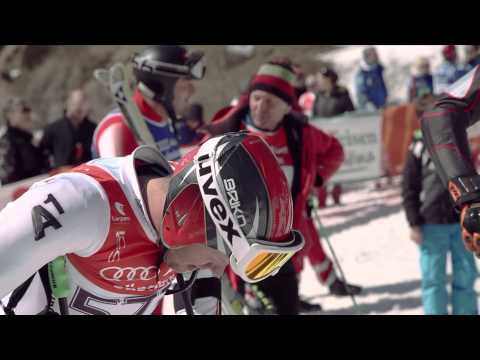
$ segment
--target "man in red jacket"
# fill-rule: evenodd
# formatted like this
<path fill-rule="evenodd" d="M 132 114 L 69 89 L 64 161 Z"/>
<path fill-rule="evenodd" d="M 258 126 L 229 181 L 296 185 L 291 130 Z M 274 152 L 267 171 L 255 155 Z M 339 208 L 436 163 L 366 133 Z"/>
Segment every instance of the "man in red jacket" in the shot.
<path fill-rule="evenodd" d="M 252 81 L 248 93 L 240 99 L 239 104 L 226 113 L 222 110 L 223 116 L 218 117 L 213 123 L 205 127 L 206 132 L 214 136 L 225 133 L 245 130 L 260 136 L 271 146 L 289 182 L 294 202 L 294 228 L 300 230 L 306 239 L 306 245 L 302 253 L 298 256 L 276 276 L 259 284 L 260 290 L 272 300 L 278 314 L 290 315 L 307 310 L 314 310 L 311 305 L 299 300 L 297 275 L 303 268 L 304 257 L 308 257 L 321 283 L 329 287 L 333 295 L 346 296 L 350 293 L 359 294 L 361 288 L 343 283 L 337 277 L 332 263 L 323 250 L 318 233 L 313 222 L 308 213 L 307 201 L 315 187 L 322 187 L 339 168 L 344 160 L 343 148 L 337 139 L 309 125 L 308 120 L 303 114 L 295 111 L 297 101 L 293 84 L 295 79 L 295 75 L 291 65 L 286 60 L 264 64 Z"/>

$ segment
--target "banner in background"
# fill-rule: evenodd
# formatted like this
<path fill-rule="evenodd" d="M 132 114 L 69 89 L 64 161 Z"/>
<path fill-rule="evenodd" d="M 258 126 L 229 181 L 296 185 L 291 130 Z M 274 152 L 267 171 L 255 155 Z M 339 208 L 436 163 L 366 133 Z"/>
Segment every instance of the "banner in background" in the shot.
<path fill-rule="evenodd" d="M 343 145 L 346 155 L 346 160 L 331 182 L 336 183 L 343 183 L 359 181 L 382 177 L 383 175 L 382 156 L 382 116 L 378 113 L 351 113 L 344 116 L 328 119 L 316 118 L 311 121 L 312 125 L 321 130 L 336 137 Z"/>

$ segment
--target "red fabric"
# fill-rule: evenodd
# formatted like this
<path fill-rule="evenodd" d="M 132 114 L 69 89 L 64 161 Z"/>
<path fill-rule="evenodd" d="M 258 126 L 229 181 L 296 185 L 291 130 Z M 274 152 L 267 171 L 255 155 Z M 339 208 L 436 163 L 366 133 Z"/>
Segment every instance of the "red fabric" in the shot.
<path fill-rule="evenodd" d="M 333 264 L 324 251 L 319 233 L 312 219 L 306 218 L 300 230 L 304 236 L 306 241 L 306 246 L 301 252 L 294 257 L 293 262 L 296 272 L 299 273 L 303 272 L 305 258 L 307 257 L 312 267 L 322 266 L 325 264 L 324 268 L 320 273 L 316 273 L 319 281 L 324 285 L 334 271 Z"/>
<path fill-rule="evenodd" d="M 301 108 L 303 113 L 307 115 L 312 114 L 313 112 L 314 105 L 316 98 L 315 94 L 312 92 L 307 92 L 300 97 L 299 101 L 299 105 Z"/>
<path fill-rule="evenodd" d="M 19 187 L 13 192 L 12 197 L 12 201 L 14 201 L 18 199 L 30 189 L 27 187 Z"/>
<path fill-rule="evenodd" d="M 128 201 L 122 189 L 116 180 L 104 170 L 96 166 L 83 165 L 72 170 L 72 172 L 82 173 L 97 180 L 107 193 L 111 214 L 110 226 L 106 241 L 96 253 L 88 258 L 84 258 L 71 254 L 67 255 L 69 260 L 82 275 L 97 286 L 111 292 L 137 296 L 150 296 L 167 287 L 172 283 L 176 276 L 166 263 L 159 263 L 163 253 L 163 248 L 149 240 Z M 125 268 L 144 269 L 144 272 L 138 271 L 133 278 L 127 276 L 117 277 L 119 269 L 127 269 Z"/>
<path fill-rule="evenodd" d="M 120 134 L 121 132 L 120 138 L 115 140 L 122 144 L 121 149 L 121 155 L 126 156 L 132 153 L 138 146 L 138 144 L 131 130 L 124 121 L 124 116 L 120 113 L 116 113 L 108 116 L 99 124 L 95 133 L 94 138 L 94 142 L 96 149 L 97 153 L 99 153 L 98 145 L 101 137 L 102 137 L 107 129 L 112 126 L 117 125 L 121 128 Z"/>
<path fill-rule="evenodd" d="M 148 104 L 143 96 L 138 89 L 137 89 L 134 94 L 134 95 L 133 99 L 142 114 L 143 115 L 150 120 L 156 122 L 162 122 L 163 118 L 154 111 L 152 107 Z"/>
<path fill-rule="evenodd" d="M 117 141 L 122 144 L 120 156 L 126 156 L 132 153 L 138 146 L 138 144 L 131 129 L 127 125 L 122 112 L 110 114 L 101 121 L 96 130 L 94 136 L 94 145 L 96 148 L 97 153 L 99 153 L 98 144 L 105 131 L 111 126 L 116 125 L 120 126 L 121 134 Z M 133 100 L 138 107 L 142 115 L 146 117 L 149 121 L 159 122 L 163 121 L 162 117 L 156 113 L 150 105 L 149 106 L 141 93 L 137 89 L 134 94 Z"/>
<path fill-rule="evenodd" d="M 212 119 L 212 122 L 216 122 L 216 121 L 220 120 L 228 115 L 235 107 L 233 106 L 229 106 L 227 107 L 226 107 L 217 112 Z"/>

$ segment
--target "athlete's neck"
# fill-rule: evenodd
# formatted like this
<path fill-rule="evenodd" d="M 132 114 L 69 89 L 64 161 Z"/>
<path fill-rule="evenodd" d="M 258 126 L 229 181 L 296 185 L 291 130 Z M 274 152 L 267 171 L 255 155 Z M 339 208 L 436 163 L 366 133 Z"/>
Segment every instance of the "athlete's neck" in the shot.
<path fill-rule="evenodd" d="M 143 198 L 145 202 L 148 215 L 158 234 L 161 234 L 162 223 L 165 204 L 171 177 L 155 177 L 150 176 L 146 177 L 140 177 L 139 180 Z"/>

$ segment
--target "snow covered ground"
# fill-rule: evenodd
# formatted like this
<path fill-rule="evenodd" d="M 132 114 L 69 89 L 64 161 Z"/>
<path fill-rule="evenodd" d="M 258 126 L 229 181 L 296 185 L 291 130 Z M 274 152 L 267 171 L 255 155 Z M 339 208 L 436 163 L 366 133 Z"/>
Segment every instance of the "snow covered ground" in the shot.
<path fill-rule="evenodd" d="M 409 230 L 402 208 L 399 185 L 379 191 L 375 190 L 371 181 L 349 191 L 342 199 L 345 205 L 337 207 L 330 207 L 320 212 L 321 219 L 330 235 L 330 239 L 345 272 L 348 281 L 365 287 L 365 293 L 357 298 L 361 315 L 423 315 L 420 286 L 419 253 L 416 246 L 409 239 Z M 337 298 L 328 295 L 328 290 L 318 283 L 311 267 L 307 264 L 303 274 L 300 288 L 302 296 L 323 306 L 325 315 L 347 315 L 354 314 L 351 298 Z M 166 314 L 172 314 L 171 299 L 166 298 Z M 477 283 L 477 290 L 480 290 L 480 283 Z M 324 248 L 328 251 L 328 246 L 324 243 Z"/>
<path fill-rule="evenodd" d="M 366 184 L 366 187 L 350 192 L 344 196 L 343 201 L 346 205 L 338 207 L 332 207 L 321 211 L 320 216 L 343 268 L 348 281 L 365 287 L 365 293 L 357 299 L 362 314 L 378 315 L 387 314 L 422 314 L 420 289 L 419 258 L 417 247 L 408 239 L 409 229 L 402 208 L 399 186 L 382 191 L 373 191 L 373 184 Z M 308 268 L 302 276 L 301 293 L 324 307 L 324 314 L 353 314 L 352 302 L 349 298 L 341 299 L 329 296 L 327 290 L 318 285 L 312 270 Z"/>

